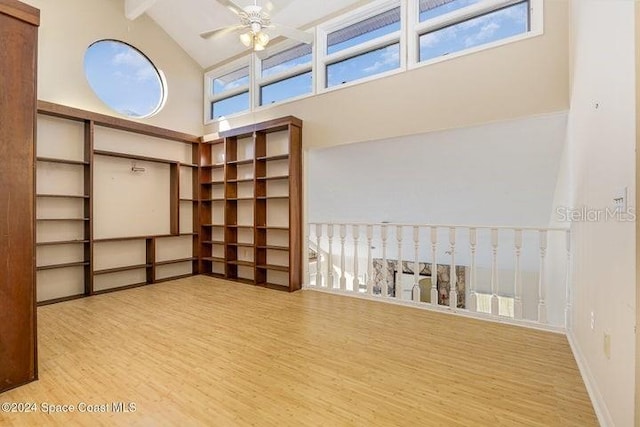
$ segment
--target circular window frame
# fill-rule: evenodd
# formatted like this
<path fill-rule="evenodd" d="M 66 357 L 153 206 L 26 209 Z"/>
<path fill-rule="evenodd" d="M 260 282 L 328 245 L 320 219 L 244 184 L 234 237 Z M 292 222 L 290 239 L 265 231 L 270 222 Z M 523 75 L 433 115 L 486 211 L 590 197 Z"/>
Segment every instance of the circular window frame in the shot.
<path fill-rule="evenodd" d="M 85 50 L 85 54 L 83 60 L 83 68 L 85 79 L 94 95 L 106 106 L 112 111 L 119 115 L 128 119 L 137 120 L 143 120 L 154 116 L 160 112 L 164 107 L 167 101 L 168 95 L 168 85 L 166 77 L 163 71 L 141 50 L 131 44 L 121 40 L 110 38 L 103 38 L 95 41 L 89 44 Z M 137 53 L 151 66 L 158 78 L 160 89 L 160 99 L 158 103 L 152 111 L 144 115 L 128 115 L 117 110 L 107 103 L 97 92 L 92 85 L 87 73 L 86 65 L 86 56 L 90 49 L 95 45 L 104 42 L 109 42 L 123 45 Z"/>

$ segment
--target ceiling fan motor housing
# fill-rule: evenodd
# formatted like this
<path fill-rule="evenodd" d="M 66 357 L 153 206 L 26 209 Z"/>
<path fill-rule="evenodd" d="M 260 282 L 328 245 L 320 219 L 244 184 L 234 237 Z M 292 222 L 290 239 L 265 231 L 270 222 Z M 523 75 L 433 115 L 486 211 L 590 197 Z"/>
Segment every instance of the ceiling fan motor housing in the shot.
<path fill-rule="evenodd" d="M 243 15 L 241 16 L 242 24 L 251 27 L 252 31 L 255 33 L 259 32 L 263 27 L 270 25 L 270 19 L 269 15 L 264 12 L 262 6 L 250 5 L 243 8 Z"/>

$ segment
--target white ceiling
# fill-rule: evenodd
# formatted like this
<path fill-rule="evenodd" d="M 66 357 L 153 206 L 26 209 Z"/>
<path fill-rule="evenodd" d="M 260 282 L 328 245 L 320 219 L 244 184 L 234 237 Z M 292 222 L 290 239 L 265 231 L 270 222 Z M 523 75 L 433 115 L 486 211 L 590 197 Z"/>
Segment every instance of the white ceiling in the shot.
<path fill-rule="evenodd" d="M 246 49 L 240 42 L 236 34 L 230 34 L 220 39 L 203 40 L 198 34 L 213 29 L 239 23 L 238 18 L 231 11 L 214 0 L 125 0 L 126 5 L 137 14 L 145 12 L 174 39 L 190 56 L 204 68 L 208 68 L 241 53 Z M 296 28 L 301 28 L 358 3 L 363 3 L 362 0 L 271 0 L 273 7 L 271 14 L 272 22 Z M 234 0 L 241 7 L 253 4 L 253 0 Z M 264 5 L 268 0 L 258 0 L 258 5 Z"/>

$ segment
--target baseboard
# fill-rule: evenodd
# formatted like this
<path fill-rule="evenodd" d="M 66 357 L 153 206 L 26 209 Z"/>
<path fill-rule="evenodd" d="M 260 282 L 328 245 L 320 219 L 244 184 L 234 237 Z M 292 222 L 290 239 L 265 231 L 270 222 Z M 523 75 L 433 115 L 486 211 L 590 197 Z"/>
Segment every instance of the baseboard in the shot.
<path fill-rule="evenodd" d="M 588 365 L 572 331 L 567 331 L 568 340 L 582 377 L 596 415 L 601 427 L 614 427 L 614 423 L 611 415 Z"/>

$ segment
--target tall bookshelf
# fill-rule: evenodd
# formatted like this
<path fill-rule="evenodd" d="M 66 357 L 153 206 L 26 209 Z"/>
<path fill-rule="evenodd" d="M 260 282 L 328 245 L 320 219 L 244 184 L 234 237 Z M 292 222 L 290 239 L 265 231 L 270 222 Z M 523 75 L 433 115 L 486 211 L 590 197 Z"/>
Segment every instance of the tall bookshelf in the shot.
<path fill-rule="evenodd" d="M 219 139 L 201 142 L 199 176 L 200 183 L 199 212 L 200 227 L 199 272 L 227 279 L 280 290 L 293 291 L 300 289 L 302 278 L 302 231 L 301 120 L 291 116 L 224 132 Z"/>

